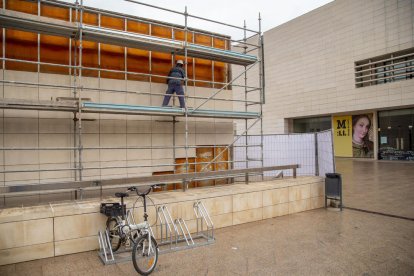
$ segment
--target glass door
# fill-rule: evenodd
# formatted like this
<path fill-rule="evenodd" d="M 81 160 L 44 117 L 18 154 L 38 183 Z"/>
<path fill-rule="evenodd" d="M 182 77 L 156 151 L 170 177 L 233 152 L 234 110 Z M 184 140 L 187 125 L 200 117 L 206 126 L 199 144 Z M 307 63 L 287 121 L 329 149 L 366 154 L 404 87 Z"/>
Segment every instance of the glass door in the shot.
<path fill-rule="evenodd" d="M 378 114 L 378 130 L 379 152 L 379 159 L 388 160 L 405 160 L 414 161 L 414 133 L 413 129 L 414 119 L 414 108 L 410 109 L 406 109 L 386 111 L 380 111 Z"/>

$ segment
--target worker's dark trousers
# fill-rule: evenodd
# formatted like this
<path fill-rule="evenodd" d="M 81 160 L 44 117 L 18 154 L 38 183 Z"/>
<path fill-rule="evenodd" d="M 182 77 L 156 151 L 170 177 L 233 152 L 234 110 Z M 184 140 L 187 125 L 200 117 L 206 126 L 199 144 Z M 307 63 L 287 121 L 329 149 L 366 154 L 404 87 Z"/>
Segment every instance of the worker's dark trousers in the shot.
<path fill-rule="evenodd" d="M 180 106 L 181 108 L 185 108 L 184 92 L 183 88 L 181 84 L 176 84 L 172 83 L 174 84 L 168 84 L 168 88 L 165 95 L 162 106 L 167 106 L 169 103 L 171 96 L 174 92 L 179 96 Z"/>

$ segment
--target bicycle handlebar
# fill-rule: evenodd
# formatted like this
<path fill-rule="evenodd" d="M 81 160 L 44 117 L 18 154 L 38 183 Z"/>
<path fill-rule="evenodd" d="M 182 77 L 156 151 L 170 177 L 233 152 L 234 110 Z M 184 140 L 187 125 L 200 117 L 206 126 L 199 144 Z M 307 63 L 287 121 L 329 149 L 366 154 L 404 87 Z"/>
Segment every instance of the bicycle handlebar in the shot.
<path fill-rule="evenodd" d="M 160 188 L 166 185 L 167 184 L 161 183 L 157 184 L 150 185 L 150 187 L 148 189 L 141 193 L 139 190 L 139 187 L 133 186 L 127 188 L 127 192 L 131 192 L 135 191 L 136 192 L 138 196 L 145 196 L 149 194 L 154 188 Z"/>

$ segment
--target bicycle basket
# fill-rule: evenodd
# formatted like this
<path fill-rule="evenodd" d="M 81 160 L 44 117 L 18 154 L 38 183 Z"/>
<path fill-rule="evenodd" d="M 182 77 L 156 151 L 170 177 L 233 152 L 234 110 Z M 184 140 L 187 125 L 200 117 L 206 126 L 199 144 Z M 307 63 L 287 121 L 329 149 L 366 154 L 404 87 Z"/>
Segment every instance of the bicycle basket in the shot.
<path fill-rule="evenodd" d="M 120 216 L 122 216 L 122 214 L 125 214 L 126 207 L 125 203 L 122 207 L 120 203 L 101 203 L 100 212 L 101 213 L 109 217 Z"/>

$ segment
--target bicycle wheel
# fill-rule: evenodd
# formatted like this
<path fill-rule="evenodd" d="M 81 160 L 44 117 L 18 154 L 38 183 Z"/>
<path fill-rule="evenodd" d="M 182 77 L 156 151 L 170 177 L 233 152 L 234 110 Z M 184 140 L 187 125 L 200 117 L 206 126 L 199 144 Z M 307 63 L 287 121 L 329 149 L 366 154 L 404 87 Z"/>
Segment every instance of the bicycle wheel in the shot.
<path fill-rule="evenodd" d="M 108 217 L 107 223 L 106 223 L 112 250 L 114 252 L 115 252 L 120 248 L 121 242 L 121 238 L 118 231 L 120 230 L 118 226 L 117 228 L 118 222 L 118 220 L 114 217 L 110 217 L 109 219 Z"/>
<path fill-rule="evenodd" d="M 143 275 L 148 275 L 155 269 L 158 259 L 158 246 L 156 241 L 151 235 L 151 246 L 149 246 L 149 235 L 146 235 L 139 238 L 137 242 L 133 247 L 132 258 L 133 264 L 137 272 Z"/>

